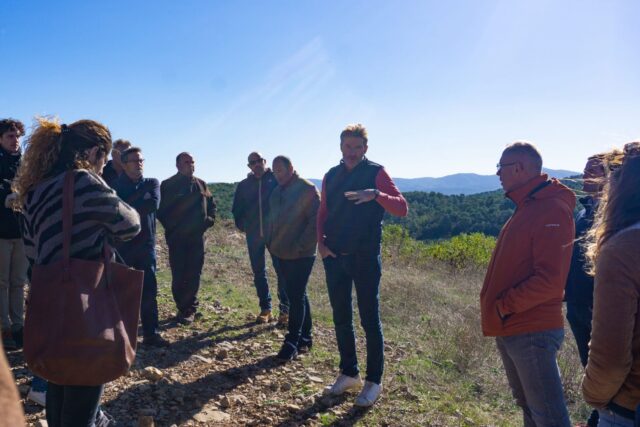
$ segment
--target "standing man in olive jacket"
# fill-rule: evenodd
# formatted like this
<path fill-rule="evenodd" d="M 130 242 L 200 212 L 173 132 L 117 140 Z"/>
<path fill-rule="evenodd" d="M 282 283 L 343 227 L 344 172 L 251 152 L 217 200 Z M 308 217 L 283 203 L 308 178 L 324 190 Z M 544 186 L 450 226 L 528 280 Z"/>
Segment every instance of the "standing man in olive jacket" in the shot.
<path fill-rule="evenodd" d="M 17 195 L 12 192 L 11 186 L 21 160 L 20 138 L 24 133 L 24 125 L 19 121 L 12 119 L 2 119 L 0 123 L 0 314 L 2 326 L 2 336 L 5 349 L 12 350 L 21 346 L 22 342 L 24 302 L 24 287 L 27 281 L 28 262 L 25 253 L 21 230 L 19 223 L 20 215 L 13 210 L 13 202 Z"/>
<path fill-rule="evenodd" d="M 271 295 L 269 289 L 265 261 L 265 237 L 266 219 L 269 208 L 269 198 L 275 188 L 278 184 L 271 170 L 266 167 L 266 160 L 257 152 L 251 152 L 248 157 L 248 167 L 252 170 L 247 178 L 240 182 L 237 187 L 234 195 L 232 211 L 237 228 L 245 233 L 250 262 L 254 277 L 254 283 L 259 300 L 260 312 L 256 318 L 256 323 L 268 323 L 272 318 Z M 279 315 L 278 326 L 286 326 L 288 321 L 289 304 L 276 258 L 272 256 L 272 260 L 278 281 Z"/>
<path fill-rule="evenodd" d="M 311 310 L 306 290 L 307 284 L 315 261 L 317 240 L 316 231 L 317 212 L 320 204 L 320 196 L 314 184 L 298 176 L 294 169 L 290 159 L 284 156 L 277 156 L 273 161 L 273 170 L 279 185 L 273 192 L 269 200 L 270 207 L 268 216 L 266 238 L 268 248 L 278 262 L 290 302 L 290 315 L 288 321 L 288 331 L 281 349 L 277 356 L 281 360 L 288 361 L 294 359 L 299 352 L 310 351 L 312 344 L 312 330 Z"/>
<path fill-rule="evenodd" d="M 183 152 L 176 157 L 177 174 L 161 183 L 161 200 L 158 212 L 158 218 L 165 229 L 165 236 L 169 250 L 169 260 L 172 273 L 172 294 L 178 310 L 176 320 L 181 324 L 191 324 L 195 318 L 198 304 L 197 295 L 199 289 L 201 272 L 204 262 L 204 241 L 203 236 L 206 230 L 215 224 L 216 205 L 211 194 L 204 181 L 194 176 L 195 166 L 195 161 L 189 153 Z"/>

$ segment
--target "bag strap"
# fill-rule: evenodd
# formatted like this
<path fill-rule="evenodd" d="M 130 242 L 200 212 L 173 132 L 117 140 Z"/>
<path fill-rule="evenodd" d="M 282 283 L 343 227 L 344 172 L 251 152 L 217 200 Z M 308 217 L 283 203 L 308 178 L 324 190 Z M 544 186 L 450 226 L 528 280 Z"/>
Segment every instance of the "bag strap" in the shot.
<path fill-rule="evenodd" d="M 62 211 L 63 239 L 63 270 L 64 278 L 68 281 L 70 266 L 70 251 L 72 232 L 74 198 L 74 176 L 73 171 L 67 171 L 64 178 Z"/>

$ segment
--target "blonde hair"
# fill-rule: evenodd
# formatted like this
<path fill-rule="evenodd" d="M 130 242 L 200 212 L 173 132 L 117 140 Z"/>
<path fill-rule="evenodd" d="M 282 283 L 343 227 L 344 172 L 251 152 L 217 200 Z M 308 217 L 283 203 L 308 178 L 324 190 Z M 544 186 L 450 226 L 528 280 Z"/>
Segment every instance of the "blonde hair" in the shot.
<path fill-rule="evenodd" d="M 341 143 L 345 137 L 358 137 L 363 139 L 365 147 L 368 142 L 368 134 L 366 128 L 360 123 L 355 124 L 351 124 L 347 125 L 340 135 L 340 139 Z"/>
<path fill-rule="evenodd" d="M 621 150 L 614 150 L 605 157 L 606 172 L 614 168 L 605 185 L 602 198 L 599 204 L 593 225 L 587 234 L 586 247 L 586 255 L 589 266 L 589 274 L 595 274 L 597 257 L 600 250 L 605 243 L 618 232 L 640 221 L 640 178 L 640 154 L 627 149 L 627 144 L 621 164 L 618 166 Z"/>
<path fill-rule="evenodd" d="M 42 181 L 66 170 L 75 169 L 92 169 L 87 157 L 87 150 L 97 146 L 101 155 L 106 157 L 111 150 L 112 145 L 110 132 L 103 124 L 90 120 L 80 120 L 68 125 L 61 125 L 57 120 L 40 117 L 36 119 L 35 129 L 26 141 L 24 154 L 13 185 L 13 189 L 18 195 L 18 204 L 23 205 L 26 194 Z"/>

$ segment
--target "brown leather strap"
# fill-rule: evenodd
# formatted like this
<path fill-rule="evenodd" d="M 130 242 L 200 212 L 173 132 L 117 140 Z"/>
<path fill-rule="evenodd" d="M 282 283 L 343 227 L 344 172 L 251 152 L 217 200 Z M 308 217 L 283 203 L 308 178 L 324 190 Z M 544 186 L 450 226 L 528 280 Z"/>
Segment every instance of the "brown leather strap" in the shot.
<path fill-rule="evenodd" d="M 63 194 L 63 213 L 62 217 L 63 227 L 63 265 L 65 278 L 68 279 L 70 259 L 70 251 L 72 232 L 74 197 L 74 174 L 71 170 L 66 172 L 64 179 Z"/>

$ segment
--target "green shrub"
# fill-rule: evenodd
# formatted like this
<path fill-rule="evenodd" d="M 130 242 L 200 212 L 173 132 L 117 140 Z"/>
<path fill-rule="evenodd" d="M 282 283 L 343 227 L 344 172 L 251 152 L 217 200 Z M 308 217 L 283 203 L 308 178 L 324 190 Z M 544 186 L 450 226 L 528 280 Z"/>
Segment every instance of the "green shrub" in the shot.
<path fill-rule="evenodd" d="M 457 269 L 470 268 L 483 268 L 488 265 L 495 243 L 495 239 L 482 233 L 462 234 L 443 241 L 432 243 L 427 243 L 413 239 L 405 228 L 396 224 L 384 226 L 383 233 L 383 241 L 382 254 L 387 258 L 407 263 L 420 263 L 437 260 Z"/>
<path fill-rule="evenodd" d="M 479 233 L 473 233 L 471 234 L 462 234 L 454 237 L 448 240 L 428 245 L 427 248 L 427 254 L 433 258 L 447 263 L 455 268 L 463 268 L 472 266 L 483 267 L 487 267 L 496 242 L 495 238 Z"/>

